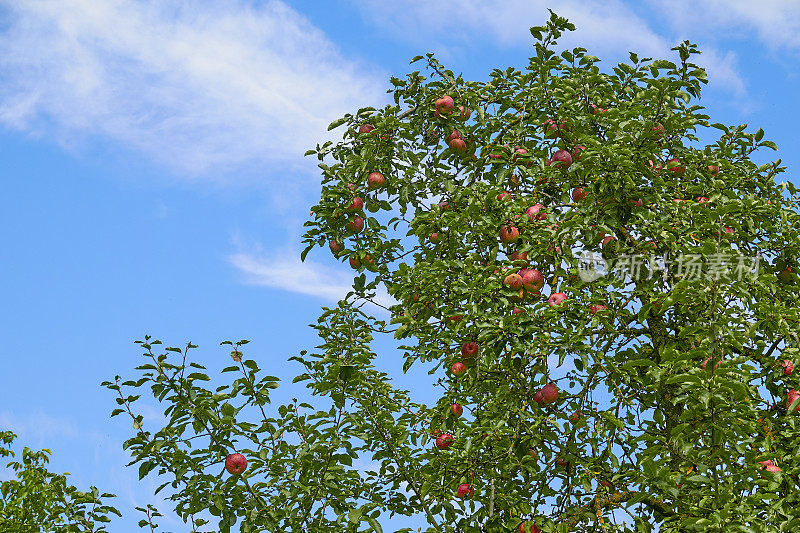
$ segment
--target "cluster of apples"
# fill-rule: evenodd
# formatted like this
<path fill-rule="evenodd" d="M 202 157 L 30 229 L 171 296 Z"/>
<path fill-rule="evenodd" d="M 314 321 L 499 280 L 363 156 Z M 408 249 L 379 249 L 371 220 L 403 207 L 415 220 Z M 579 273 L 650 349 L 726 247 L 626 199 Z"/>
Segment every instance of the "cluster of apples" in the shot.
<path fill-rule="evenodd" d="M 448 95 L 445 95 L 435 101 L 435 107 L 434 114 L 437 118 L 443 116 L 451 115 L 457 108 L 458 112 L 457 117 L 463 120 L 468 120 L 471 114 L 471 110 L 463 106 L 455 107 L 455 103 L 452 97 Z M 447 136 L 445 140 L 448 146 L 454 153 L 463 154 L 467 152 L 467 141 L 463 138 L 461 133 L 454 128 L 451 133 Z M 429 141 L 437 140 L 435 134 L 431 134 Z"/>

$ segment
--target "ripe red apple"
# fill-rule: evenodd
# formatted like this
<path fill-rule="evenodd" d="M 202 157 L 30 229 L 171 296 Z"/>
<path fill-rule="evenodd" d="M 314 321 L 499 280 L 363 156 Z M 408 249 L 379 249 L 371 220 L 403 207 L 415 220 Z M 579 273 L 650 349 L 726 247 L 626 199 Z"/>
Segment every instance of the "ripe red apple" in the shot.
<path fill-rule="evenodd" d="M 580 160 L 581 156 L 581 152 L 586 150 L 586 147 L 583 145 L 579 145 L 572 149 L 571 155 L 574 162 Z"/>
<path fill-rule="evenodd" d="M 336 241 L 333 240 L 329 241 L 329 247 L 332 253 L 335 255 L 339 253 L 344 250 L 344 248 L 343 243 Z"/>
<path fill-rule="evenodd" d="M 660 136 L 664 134 L 665 130 L 664 126 L 660 123 L 657 123 L 655 126 L 651 127 L 650 131 L 655 133 L 655 134 Z"/>
<path fill-rule="evenodd" d="M 515 315 L 524 313 L 524 309 L 518 308 L 514 308 L 511 312 L 512 315 Z"/>
<path fill-rule="evenodd" d="M 350 212 L 353 212 L 362 210 L 364 205 L 363 199 L 360 197 L 355 197 L 349 206 L 347 206 L 346 210 Z"/>
<path fill-rule="evenodd" d="M 456 315 L 449 317 L 449 321 L 450 320 L 455 323 L 456 323 L 460 322 L 463 318 L 463 315 Z"/>
<path fill-rule="evenodd" d="M 437 99 L 435 103 L 436 111 L 441 114 L 448 114 L 453 111 L 454 107 L 454 100 L 448 95 L 446 95 L 441 98 Z"/>
<path fill-rule="evenodd" d="M 546 129 L 546 135 L 551 136 L 555 135 L 561 130 L 565 130 L 569 129 L 565 122 L 557 122 L 552 119 L 547 119 L 543 125 Z"/>
<path fill-rule="evenodd" d="M 787 409 L 791 408 L 791 404 L 795 402 L 796 400 L 800 400 L 800 391 L 795 390 L 791 388 L 788 393 L 787 400 Z M 800 404 L 798 404 L 793 411 L 800 411 Z M 791 410 L 788 412 L 791 413 Z"/>
<path fill-rule="evenodd" d="M 558 400 L 559 396 L 559 388 L 552 382 L 545 385 L 541 390 L 543 402 L 546 404 L 551 404 Z"/>
<path fill-rule="evenodd" d="M 461 138 L 460 132 L 459 131 L 454 129 L 446 138 L 446 142 L 449 146 L 452 140 Z"/>
<path fill-rule="evenodd" d="M 598 312 L 601 311 L 606 310 L 609 308 L 607 306 L 600 304 L 592 304 L 589 309 L 591 314 L 594 315 Z"/>
<path fill-rule="evenodd" d="M 352 191 L 355 191 L 358 187 L 356 184 L 352 183 L 348 183 L 347 186 L 348 189 Z"/>
<path fill-rule="evenodd" d="M 559 467 L 568 468 L 569 466 L 569 461 L 563 458 L 558 458 L 555 464 Z"/>
<path fill-rule="evenodd" d="M 459 138 L 456 138 L 449 142 L 449 146 L 452 151 L 462 154 L 466 152 L 467 147 L 465 141 Z"/>
<path fill-rule="evenodd" d="M 605 488 L 610 489 L 614 486 L 613 485 L 610 481 L 606 480 L 602 480 L 599 485 Z"/>
<path fill-rule="evenodd" d="M 503 191 L 503 192 L 497 195 L 497 200 L 503 201 L 502 200 L 506 198 L 507 198 L 511 199 L 512 195 L 511 193 L 507 191 Z"/>
<path fill-rule="evenodd" d="M 648 160 L 648 163 L 652 170 L 656 171 L 657 172 L 661 170 L 663 168 L 661 162 L 654 163 L 652 160 Z"/>
<path fill-rule="evenodd" d="M 528 452 L 531 458 L 535 459 L 538 457 L 538 453 L 535 449 L 531 448 L 529 448 Z"/>
<path fill-rule="evenodd" d="M 550 295 L 548 299 L 548 305 L 551 307 L 559 306 L 567 299 L 567 295 L 561 292 L 557 292 Z"/>
<path fill-rule="evenodd" d="M 504 285 L 509 288 L 516 291 L 523 287 L 523 279 L 520 275 L 516 273 L 508 274 L 504 279 Z"/>
<path fill-rule="evenodd" d="M 532 292 L 537 292 L 543 287 L 544 283 L 544 278 L 542 274 L 536 269 L 528 269 L 526 273 L 522 277 L 522 283 L 525 289 Z"/>
<path fill-rule="evenodd" d="M 762 469 L 763 469 L 771 473 L 780 473 L 781 469 L 775 465 L 774 464 L 771 460 L 767 460 L 763 461 L 758 461 L 758 464 L 762 465 Z"/>
<path fill-rule="evenodd" d="M 471 342 L 464 343 L 461 348 L 461 354 L 463 358 L 468 359 L 474 359 L 478 357 L 480 351 L 480 347 L 475 341 L 469 341 Z"/>
<path fill-rule="evenodd" d="M 683 174 L 685 171 L 685 166 L 680 165 L 680 159 L 676 158 L 672 158 L 666 161 L 666 165 L 667 169 L 678 174 Z"/>
<path fill-rule="evenodd" d="M 462 363 L 461 362 L 457 362 L 453 364 L 451 368 L 451 372 L 454 376 L 459 377 L 463 375 L 466 371 L 467 370 L 466 366 Z"/>
<path fill-rule="evenodd" d="M 456 403 L 452 403 L 450 407 L 450 411 L 454 416 L 459 417 L 463 414 L 463 408 L 460 404 Z"/>
<path fill-rule="evenodd" d="M 602 114 L 606 112 L 608 110 L 605 108 L 601 108 L 595 104 L 593 103 L 589 105 L 590 110 L 592 114 Z"/>
<path fill-rule="evenodd" d="M 474 495 L 474 488 L 469 484 L 460 484 L 457 489 L 457 493 L 458 497 L 465 498 L 472 498 Z"/>
<path fill-rule="evenodd" d="M 701 205 L 709 202 L 709 200 L 707 197 L 701 196 L 696 199 L 697 203 Z"/>
<path fill-rule="evenodd" d="M 530 217 L 531 221 L 542 220 L 546 219 L 547 214 L 546 209 L 542 204 L 537 203 L 526 210 L 526 214 Z"/>
<path fill-rule="evenodd" d="M 518 532 L 521 533 L 528 533 L 528 531 L 531 533 L 540 533 L 540 530 L 536 524 L 532 524 L 529 529 L 526 527 L 525 523 L 521 523 L 519 527 Z"/>
<path fill-rule="evenodd" d="M 434 243 L 439 241 L 440 240 L 440 236 L 438 232 L 433 232 L 429 237 L 429 241 Z"/>
<path fill-rule="evenodd" d="M 435 444 L 438 449 L 444 450 L 450 447 L 454 443 L 454 438 L 451 434 L 447 433 L 441 433 L 436 439 Z"/>
<path fill-rule="evenodd" d="M 516 227 L 512 226 L 504 226 L 500 231 L 500 240 L 504 243 L 509 244 L 507 243 L 515 242 L 519 237 L 519 231 Z"/>
<path fill-rule="evenodd" d="M 361 232 L 364 228 L 365 224 L 364 219 L 360 216 L 357 215 L 350 220 L 346 226 L 346 229 L 352 232 L 356 233 Z"/>
<path fill-rule="evenodd" d="M 580 411 L 575 411 L 574 413 L 569 416 L 569 421 L 573 423 L 573 424 L 578 422 L 584 414 Z"/>
<path fill-rule="evenodd" d="M 631 199 L 629 200 L 634 206 L 639 208 L 643 207 L 643 200 L 640 198 L 636 200 Z"/>
<path fill-rule="evenodd" d="M 385 177 L 381 173 L 377 172 L 373 172 L 368 175 L 368 188 L 373 189 L 381 187 L 385 184 Z"/>
<path fill-rule="evenodd" d="M 719 174 L 719 166 L 715 165 L 708 165 L 708 171 L 715 175 L 715 176 Z"/>
<path fill-rule="evenodd" d="M 358 257 L 356 256 L 350 256 L 349 259 L 350 266 L 354 269 L 358 269 L 361 267 L 361 263 Z"/>
<path fill-rule="evenodd" d="M 573 201 L 578 202 L 582 199 L 588 196 L 588 192 L 583 188 L 581 187 L 577 187 L 573 189 L 572 193 L 572 197 Z"/>
<path fill-rule="evenodd" d="M 571 154 L 566 150 L 561 150 L 555 151 L 551 157 L 551 160 L 555 166 L 564 168 L 568 168 L 572 164 L 573 160 Z"/>
<path fill-rule="evenodd" d="M 781 362 L 781 366 L 783 367 L 785 376 L 790 376 L 793 372 L 793 364 L 790 360 L 786 359 Z"/>
<path fill-rule="evenodd" d="M 375 129 L 375 127 L 371 124 L 367 124 L 360 125 L 358 132 L 360 134 L 369 133 Z"/>
<path fill-rule="evenodd" d="M 465 120 L 469 119 L 470 116 L 472 111 L 468 109 L 463 106 L 458 106 L 459 114 L 459 118 Z"/>
<path fill-rule="evenodd" d="M 507 254 L 510 261 L 525 261 L 527 264 L 528 258 L 528 252 L 512 252 Z"/>
<path fill-rule="evenodd" d="M 227 456 L 225 460 L 225 467 L 227 471 L 231 474 L 236 475 L 240 475 L 245 471 L 247 464 L 247 460 L 242 454 L 238 453 L 234 453 Z"/>

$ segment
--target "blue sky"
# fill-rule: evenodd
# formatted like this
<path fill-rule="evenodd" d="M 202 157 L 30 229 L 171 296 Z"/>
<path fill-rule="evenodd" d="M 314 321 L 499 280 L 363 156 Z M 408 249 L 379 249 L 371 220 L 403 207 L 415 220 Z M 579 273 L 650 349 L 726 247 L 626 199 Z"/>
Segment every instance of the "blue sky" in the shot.
<path fill-rule="evenodd" d="M 318 341 L 309 327 L 321 309 L 344 295 L 352 272 L 319 249 L 302 265 L 298 256 L 303 222 L 319 193 L 317 168 L 302 152 L 330 136 L 325 126 L 336 117 L 364 106 L 386 104 L 389 75 L 404 76 L 411 57 L 433 50 L 448 67 L 470 79 L 485 80 L 490 69 L 524 65 L 532 46 L 527 28 L 544 22 L 548 5 L 579 27 L 563 44 L 584 46 L 609 65 L 635 51 L 641 56 L 667 57 L 670 47 L 687 38 L 699 44 L 710 81 L 701 101 L 715 122 L 763 127 L 790 171 L 784 178 L 797 182 L 800 111 L 800 7 L 795 1 L 692 0 L 597 1 L 449 0 L 247 2 L 243 0 L 174 1 L 170 0 L 0 0 L 0 167 L 4 204 L 0 212 L 0 293 L 4 299 L 1 318 L 0 428 L 16 431 L 20 445 L 53 450 L 52 470 L 72 473 L 71 483 L 118 494 L 114 503 L 126 516 L 111 529 L 122 533 L 138 531 L 134 506 L 162 503 L 151 494 L 156 484 L 141 482 L 120 446 L 132 430 L 123 418 L 108 419 L 114 399 L 99 383 L 118 374 L 130 376 L 141 355 L 132 342 L 148 333 L 173 345 L 200 344 L 195 356 L 213 372 L 231 362 L 220 340 L 250 338 L 249 355 L 288 381 L 299 369 L 285 360 Z M 386 350 L 382 359 L 389 369 L 399 370 L 399 353 Z M 152 403 L 146 421 L 159 422 L 158 408 Z M 169 530 L 185 529 L 170 517 L 161 523 Z M 414 386 L 410 377 L 400 378 L 400 385 Z"/>

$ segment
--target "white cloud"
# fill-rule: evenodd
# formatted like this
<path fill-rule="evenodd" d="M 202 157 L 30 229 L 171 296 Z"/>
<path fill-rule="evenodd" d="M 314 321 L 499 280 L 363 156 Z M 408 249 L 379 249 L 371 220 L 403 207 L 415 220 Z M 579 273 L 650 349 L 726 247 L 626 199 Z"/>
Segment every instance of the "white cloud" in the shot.
<path fill-rule="evenodd" d="M 93 139 L 108 139 L 185 175 L 219 174 L 246 166 L 288 165 L 325 136 L 329 121 L 364 105 L 380 105 L 386 101 L 384 76 L 341 56 L 334 45 L 306 19 L 278 0 L 255 4 L 246 0 L 212 0 L 188 3 L 177 0 L 0 0 L 0 124 L 39 136 L 53 137 L 69 148 Z"/>
<path fill-rule="evenodd" d="M 353 272 L 332 268 L 326 265 L 308 260 L 300 262 L 299 253 L 291 250 L 283 250 L 266 255 L 241 252 L 231 255 L 229 259 L 232 265 L 244 274 L 246 283 L 312 296 L 333 302 L 343 299 L 352 288 Z M 375 299 L 376 303 L 388 307 L 396 302 L 384 291 L 379 291 Z"/>
<path fill-rule="evenodd" d="M 391 3 L 361 0 L 359 5 L 364 15 L 394 34 L 426 47 L 433 45 L 446 56 L 455 55 L 460 46 L 489 38 L 503 47 L 530 47 L 533 41 L 529 31 L 530 26 L 543 24 L 549 16 L 548 7 L 577 26 L 575 31 L 563 36 L 559 44 L 564 47 L 581 46 L 598 56 L 611 55 L 627 61 L 629 51 L 636 52 L 641 57 L 666 58 L 677 56 L 669 49 L 681 40 L 664 36 L 663 27 L 653 27 L 632 8 L 633 4 L 614 0 L 564 0 L 556 7 L 546 0 L 465 0 L 458 2 L 436 2 L 416 0 L 400 0 Z M 736 69 L 736 55 L 730 52 L 721 53 L 710 47 L 703 47 L 704 55 L 696 61 L 706 68 L 712 83 L 719 84 L 738 95 L 743 95 L 745 85 Z"/>

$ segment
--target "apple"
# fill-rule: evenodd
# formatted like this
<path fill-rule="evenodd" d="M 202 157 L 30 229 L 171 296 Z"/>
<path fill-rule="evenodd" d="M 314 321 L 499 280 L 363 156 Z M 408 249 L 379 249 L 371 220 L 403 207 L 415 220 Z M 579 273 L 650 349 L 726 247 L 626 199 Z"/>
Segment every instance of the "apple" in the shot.
<path fill-rule="evenodd" d="M 348 183 L 347 186 L 348 189 L 352 191 L 355 191 L 358 187 L 356 184 L 352 183 Z"/>
<path fill-rule="evenodd" d="M 556 462 L 556 465 L 560 467 L 567 468 L 569 467 L 569 461 L 563 458 L 558 458 Z"/>
<path fill-rule="evenodd" d="M 608 110 L 605 108 L 601 108 L 595 104 L 593 103 L 589 105 L 590 111 L 593 114 L 602 114 L 606 112 Z"/>
<path fill-rule="evenodd" d="M 361 263 L 358 257 L 356 256 L 350 256 L 349 258 L 349 262 L 352 268 L 354 269 L 358 269 L 361 267 Z"/>
<path fill-rule="evenodd" d="M 463 414 L 463 408 L 460 404 L 456 403 L 452 403 L 450 407 L 450 411 L 454 416 L 459 417 Z"/>
<path fill-rule="evenodd" d="M 537 203 L 526 210 L 526 214 L 530 217 L 531 221 L 544 220 L 547 216 L 546 212 L 546 208 L 541 204 Z"/>
<path fill-rule="evenodd" d="M 364 219 L 360 216 L 356 215 L 353 219 L 351 219 L 345 227 L 350 231 L 356 233 L 361 232 L 364 228 L 365 224 Z"/>
<path fill-rule="evenodd" d="M 510 261 L 525 261 L 527 264 L 528 258 L 528 252 L 513 252 L 507 254 Z"/>
<path fill-rule="evenodd" d="M 496 196 L 497 200 L 501 201 L 504 199 L 509 198 L 509 200 L 512 196 L 512 194 L 511 193 L 507 191 L 504 191 Z"/>
<path fill-rule="evenodd" d="M 701 205 L 709 202 L 709 199 L 706 197 L 701 196 L 696 199 L 697 203 Z"/>
<path fill-rule="evenodd" d="M 546 404 L 550 404 L 556 402 L 559 397 L 559 389 L 554 383 L 550 382 L 544 386 L 541 390 L 543 402 Z"/>
<path fill-rule="evenodd" d="M 429 241 L 434 243 L 439 241 L 440 239 L 440 234 L 437 232 L 433 232 L 429 237 Z"/>
<path fill-rule="evenodd" d="M 567 295 L 562 292 L 557 292 L 550 295 L 548 299 L 548 305 L 551 307 L 559 306 L 567 299 Z"/>
<path fill-rule="evenodd" d="M 573 161 L 577 161 L 580 160 L 582 151 L 586 150 L 586 147 L 583 145 L 578 145 L 572 150 L 571 154 Z"/>
<path fill-rule="evenodd" d="M 463 106 L 458 106 L 459 114 L 459 118 L 465 120 L 469 119 L 470 116 L 472 111 L 470 109 L 466 108 Z"/>
<path fill-rule="evenodd" d="M 631 204 L 635 205 L 634 206 L 639 208 L 643 207 L 643 200 L 640 198 L 636 200 L 631 199 L 629 200 Z"/>
<path fill-rule="evenodd" d="M 528 453 L 533 459 L 536 459 L 538 457 L 538 453 L 535 449 L 531 448 L 529 448 Z"/>
<path fill-rule="evenodd" d="M 547 119 L 543 125 L 546 129 L 546 135 L 549 136 L 555 135 L 561 130 L 567 130 L 568 127 L 565 122 L 557 122 L 552 119 Z"/>
<path fill-rule="evenodd" d="M 663 168 L 661 163 L 659 161 L 656 165 L 652 160 L 648 160 L 648 163 L 652 170 L 656 171 L 657 172 L 661 170 Z"/>
<path fill-rule="evenodd" d="M 591 314 L 594 315 L 598 312 L 609 309 L 608 308 L 608 307 L 604 305 L 600 304 L 592 304 L 589 309 Z"/>
<path fill-rule="evenodd" d="M 733 234 L 735 233 L 734 229 L 728 226 L 725 226 L 724 228 L 724 232 L 727 234 Z"/>
<path fill-rule="evenodd" d="M 512 226 L 504 226 L 500 231 L 500 239 L 503 243 L 507 244 L 516 241 L 519 237 L 519 231 L 516 227 Z"/>
<path fill-rule="evenodd" d="M 780 473 L 781 469 L 775 465 L 774 464 L 771 460 L 767 460 L 763 461 L 758 461 L 758 464 L 762 465 L 762 469 L 763 469 L 771 473 Z"/>
<path fill-rule="evenodd" d="M 439 449 L 444 450 L 449 448 L 454 442 L 454 438 L 451 434 L 447 433 L 442 433 L 436 437 L 435 446 Z"/>
<path fill-rule="evenodd" d="M 569 421 L 573 423 L 573 424 L 578 422 L 584 414 L 580 411 L 575 411 L 574 413 L 569 416 Z"/>
<path fill-rule="evenodd" d="M 523 279 L 520 275 L 516 273 L 508 274 L 504 279 L 504 285 L 509 288 L 516 291 L 523 287 Z"/>
<path fill-rule="evenodd" d="M 525 524 L 526 523 L 522 523 L 519 527 L 518 532 L 521 533 L 529 533 L 527 532 L 534 533 L 540 533 L 540 530 L 537 525 L 533 524 L 530 526 L 529 531 L 528 529 Z"/>
<path fill-rule="evenodd" d="M 461 138 L 460 132 L 459 131 L 454 129 L 446 138 L 446 144 L 450 144 L 452 140 Z"/>
<path fill-rule="evenodd" d="M 333 240 L 329 241 L 329 247 L 332 253 L 335 255 L 339 253 L 344 250 L 344 248 L 343 243 L 336 241 Z"/>
<path fill-rule="evenodd" d="M 463 315 L 456 315 L 449 317 L 449 320 L 455 323 L 456 323 L 460 322 L 463 318 Z"/>
<path fill-rule="evenodd" d="M 650 131 L 655 133 L 655 134 L 660 136 L 664 134 L 665 130 L 665 128 L 662 123 L 657 123 L 655 126 L 651 127 Z"/>
<path fill-rule="evenodd" d="M 587 196 L 588 196 L 588 192 L 583 188 L 581 187 L 577 187 L 573 189 L 572 194 L 572 198 L 575 202 L 579 202 L 579 201 Z"/>
<path fill-rule="evenodd" d="M 604 237 L 601 243 L 601 248 L 605 248 L 606 245 L 613 241 L 617 240 L 618 239 L 614 236 L 608 236 Z"/>
<path fill-rule="evenodd" d="M 381 187 L 385 184 L 385 177 L 381 173 L 377 172 L 373 172 L 368 175 L 368 188 L 373 189 Z"/>
<path fill-rule="evenodd" d="M 599 485 L 605 488 L 610 489 L 614 486 L 613 485 L 610 481 L 606 480 L 602 480 Z"/>
<path fill-rule="evenodd" d="M 715 175 L 715 176 L 719 174 L 719 166 L 715 165 L 708 165 L 708 171 Z"/>
<path fill-rule="evenodd" d="M 435 103 L 436 111 L 441 114 L 448 114 L 453 111 L 454 107 L 454 100 L 448 95 L 446 95 L 441 98 L 437 99 Z"/>
<path fill-rule="evenodd" d="M 779 272 L 777 276 L 780 282 L 787 284 L 792 281 L 792 267 L 787 265 L 784 269 Z"/>
<path fill-rule="evenodd" d="M 790 409 L 792 404 L 793 403 L 798 400 L 800 400 L 800 391 L 795 390 L 791 388 L 788 393 L 787 400 L 787 409 Z M 793 411 L 800 411 L 800 404 L 798 404 Z M 791 410 L 788 412 L 791 413 Z"/>
<path fill-rule="evenodd" d="M 438 206 L 440 210 L 445 210 L 449 209 L 449 204 L 446 200 L 439 203 Z"/>
<path fill-rule="evenodd" d="M 680 165 L 680 159 L 676 158 L 672 158 L 666 161 L 666 166 L 668 170 L 676 173 L 677 174 L 683 174 L 685 171 L 685 166 Z"/>
<path fill-rule="evenodd" d="M 474 487 L 469 484 L 460 484 L 457 489 L 457 493 L 458 497 L 465 498 L 472 498 L 474 495 Z"/>
<path fill-rule="evenodd" d="M 360 125 L 358 132 L 360 134 L 369 133 L 375 129 L 375 127 L 371 124 L 367 124 Z"/>
<path fill-rule="evenodd" d="M 542 274 L 536 269 L 528 269 L 522 277 L 521 281 L 524 287 L 528 291 L 537 292 L 543 287 L 544 283 L 544 278 Z"/>
<path fill-rule="evenodd" d="M 463 375 L 466 371 L 467 369 L 465 365 L 461 362 L 457 362 L 453 364 L 451 368 L 451 372 L 454 376 L 459 377 Z"/>
<path fill-rule="evenodd" d="M 238 475 L 242 474 L 245 470 L 247 465 L 247 460 L 242 454 L 238 453 L 234 453 L 227 456 L 225 460 L 225 468 L 229 473 L 234 475 Z"/>
<path fill-rule="evenodd" d="M 459 138 L 456 138 L 449 142 L 449 146 L 452 151 L 462 154 L 466 152 L 467 147 L 465 141 Z"/>
<path fill-rule="evenodd" d="M 712 356 L 708 356 L 703 362 L 702 361 L 701 368 L 705 369 L 707 366 L 708 362 L 712 360 L 713 358 Z M 714 369 L 718 369 L 720 367 L 722 360 L 715 362 Z"/>
<path fill-rule="evenodd" d="M 352 202 L 346 209 L 347 211 L 352 212 L 359 211 L 363 209 L 364 203 L 362 198 L 360 197 L 355 197 Z"/>
<path fill-rule="evenodd" d="M 568 168 L 572 164 L 573 160 L 571 154 L 566 150 L 561 150 L 555 151 L 551 157 L 551 160 L 555 166 L 559 167 Z"/>
<path fill-rule="evenodd" d="M 786 376 L 790 376 L 793 372 L 793 364 L 790 360 L 786 359 L 780 363 L 784 370 L 784 375 Z"/>
<path fill-rule="evenodd" d="M 524 313 L 524 309 L 520 308 L 513 308 L 511 312 L 512 315 L 515 315 Z"/>
<path fill-rule="evenodd" d="M 473 341 L 469 341 L 471 342 L 464 343 L 461 348 L 461 352 L 462 358 L 467 359 L 474 359 L 478 357 L 480 350 L 479 345 Z"/>

